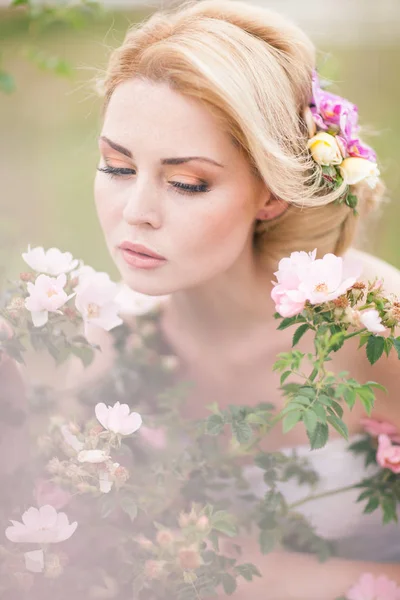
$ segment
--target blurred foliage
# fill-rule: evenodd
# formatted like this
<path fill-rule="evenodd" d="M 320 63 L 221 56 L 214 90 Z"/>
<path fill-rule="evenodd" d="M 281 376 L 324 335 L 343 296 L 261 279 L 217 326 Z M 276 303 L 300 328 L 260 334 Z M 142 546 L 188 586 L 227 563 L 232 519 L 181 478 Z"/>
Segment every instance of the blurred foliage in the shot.
<path fill-rule="evenodd" d="M 0 38 L 3 44 L 0 59 L 0 86 L 10 94 L 0 94 L 0 126 L 2 134 L 0 144 L 1 210 L 0 233 L 0 264 L 7 264 L 7 270 L 22 267 L 19 256 L 28 244 L 61 247 L 98 269 L 115 273 L 98 225 L 93 202 L 93 181 L 98 158 L 97 139 L 101 125 L 100 117 L 101 101 L 95 90 L 95 77 L 105 69 L 110 50 L 121 43 L 130 24 L 142 21 L 152 10 L 110 11 L 91 1 L 58 0 L 51 5 L 25 0 L 15 0 L 19 5 L 0 11 Z M 365 127 L 364 137 L 377 151 L 383 178 L 387 185 L 391 202 L 384 207 L 382 219 L 372 224 L 360 245 L 400 268 L 400 239 L 398 234 L 400 175 L 399 169 L 400 149 L 398 142 L 400 131 L 400 82 L 395 76 L 400 67 L 400 45 L 371 44 L 360 32 L 360 45 L 344 47 L 336 40 L 319 40 L 321 74 L 335 82 L 332 89 L 355 102 L 359 107 L 361 124 L 374 126 L 372 132 Z"/>

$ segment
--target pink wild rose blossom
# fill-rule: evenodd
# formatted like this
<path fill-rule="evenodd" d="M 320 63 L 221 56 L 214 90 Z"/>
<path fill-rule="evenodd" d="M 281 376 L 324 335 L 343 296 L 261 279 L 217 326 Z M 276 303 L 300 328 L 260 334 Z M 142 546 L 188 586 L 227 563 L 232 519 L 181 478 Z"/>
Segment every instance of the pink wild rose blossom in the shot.
<path fill-rule="evenodd" d="M 51 481 L 40 478 L 36 481 L 35 486 L 34 495 L 36 502 L 39 507 L 48 504 L 52 506 L 57 510 L 61 509 L 69 502 L 72 497 L 70 493 Z"/>
<path fill-rule="evenodd" d="M 346 595 L 346 600 L 400 600 L 400 589 L 396 583 L 383 575 L 375 577 L 370 573 L 364 573 L 355 584 L 349 590 Z"/>
<path fill-rule="evenodd" d="M 400 433 L 395 425 L 389 422 L 381 420 L 374 419 L 367 417 L 363 417 L 360 421 L 365 431 L 372 436 L 377 438 L 379 435 L 384 434 L 388 436 L 392 442 L 400 444 Z"/>
<path fill-rule="evenodd" d="M 393 445 L 388 435 L 384 434 L 380 434 L 378 438 L 377 462 L 382 468 L 386 468 L 392 471 L 393 473 L 398 474 L 400 473 L 400 445 Z"/>

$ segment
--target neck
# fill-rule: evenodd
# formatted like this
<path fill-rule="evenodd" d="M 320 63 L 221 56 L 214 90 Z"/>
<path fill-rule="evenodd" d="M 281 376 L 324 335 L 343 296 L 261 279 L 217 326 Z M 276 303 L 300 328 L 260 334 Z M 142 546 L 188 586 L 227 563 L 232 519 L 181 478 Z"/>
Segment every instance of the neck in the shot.
<path fill-rule="evenodd" d="M 242 256 L 229 270 L 215 278 L 199 286 L 187 290 L 183 290 L 173 293 L 170 299 L 168 310 L 170 322 L 174 323 L 174 327 L 184 332 L 188 335 L 206 343 L 217 343 L 225 345 L 241 336 L 265 326 L 273 321 L 273 316 L 275 309 L 271 296 L 273 272 L 262 266 L 252 250 Z"/>

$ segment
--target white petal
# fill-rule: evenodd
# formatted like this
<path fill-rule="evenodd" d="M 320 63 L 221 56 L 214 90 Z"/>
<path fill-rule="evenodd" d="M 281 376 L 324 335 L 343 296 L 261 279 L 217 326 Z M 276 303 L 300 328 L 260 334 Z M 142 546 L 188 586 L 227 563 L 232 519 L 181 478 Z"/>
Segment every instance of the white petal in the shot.
<path fill-rule="evenodd" d="M 102 493 L 109 493 L 113 486 L 113 481 L 109 479 L 109 474 L 107 473 L 102 473 L 99 477 L 99 488 Z"/>
<path fill-rule="evenodd" d="M 5 536 L 11 541 L 16 543 L 21 542 L 25 542 L 26 540 L 28 530 L 22 523 L 14 522 L 13 526 L 9 526 L 5 531 Z"/>
<path fill-rule="evenodd" d="M 42 572 L 44 568 L 44 554 L 43 550 L 33 550 L 35 551 L 26 552 L 24 553 L 25 565 L 27 570 L 36 573 Z"/>
<path fill-rule="evenodd" d="M 40 515 L 39 510 L 35 507 L 31 507 L 22 514 L 22 520 L 25 526 L 31 530 L 35 531 L 39 530 L 40 526 Z"/>
<path fill-rule="evenodd" d="M 108 410 L 105 404 L 103 403 L 97 403 L 95 407 L 95 413 L 96 417 L 102 426 L 106 429 L 108 429 Z"/>
<path fill-rule="evenodd" d="M 53 541 L 57 542 L 61 542 L 66 540 L 70 538 L 76 530 L 78 523 L 75 521 L 69 525 L 64 527 L 60 530 L 57 532 L 57 536 L 55 540 Z"/>
<path fill-rule="evenodd" d="M 47 310 L 44 310 L 40 311 L 32 311 L 31 314 L 33 325 L 36 327 L 40 327 L 46 324 L 48 320 L 48 312 Z"/>
<path fill-rule="evenodd" d="M 139 413 L 133 412 L 127 417 L 125 417 L 121 424 L 120 429 L 120 433 L 123 435 L 129 435 L 133 433 L 139 429 L 142 424 L 142 418 Z"/>
<path fill-rule="evenodd" d="M 40 524 L 41 528 L 46 529 L 50 529 L 54 528 L 57 522 L 57 510 L 51 505 L 47 504 L 43 505 L 39 508 Z"/>

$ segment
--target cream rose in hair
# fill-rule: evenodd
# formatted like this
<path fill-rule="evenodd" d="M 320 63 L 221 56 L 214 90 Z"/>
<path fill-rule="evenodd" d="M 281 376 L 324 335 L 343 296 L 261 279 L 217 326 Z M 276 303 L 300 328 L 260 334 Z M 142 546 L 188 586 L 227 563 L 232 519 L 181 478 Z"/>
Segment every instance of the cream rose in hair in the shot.
<path fill-rule="evenodd" d="M 309 140 L 307 145 L 314 159 L 318 164 L 327 166 L 332 165 L 338 165 L 344 160 L 338 143 L 336 137 L 324 132 L 319 132 Z"/>
<path fill-rule="evenodd" d="M 357 184 L 362 181 L 365 181 L 370 188 L 374 189 L 378 183 L 380 172 L 376 163 L 374 163 L 366 159 L 357 157 L 349 157 L 342 162 L 339 167 L 342 176 L 347 184 L 352 185 Z"/>

